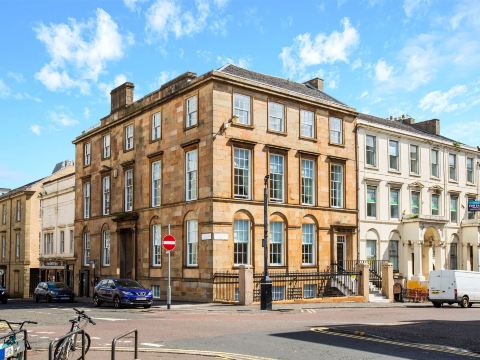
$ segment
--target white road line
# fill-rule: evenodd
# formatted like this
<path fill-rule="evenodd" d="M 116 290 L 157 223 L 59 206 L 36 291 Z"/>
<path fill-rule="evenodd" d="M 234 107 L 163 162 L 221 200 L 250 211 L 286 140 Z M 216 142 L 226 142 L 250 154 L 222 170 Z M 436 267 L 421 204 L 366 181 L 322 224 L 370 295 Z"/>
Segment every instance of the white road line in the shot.
<path fill-rule="evenodd" d="M 55 332 L 43 331 L 37 331 L 34 333 L 41 334 L 55 334 Z"/>
<path fill-rule="evenodd" d="M 93 319 L 97 320 L 112 321 L 112 322 L 119 321 L 124 321 L 128 319 L 118 318 L 107 318 L 93 317 Z"/>
<path fill-rule="evenodd" d="M 155 347 L 164 347 L 164 345 L 152 343 L 142 343 L 140 344 L 144 346 Z"/>
<path fill-rule="evenodd" d="M 43 336 L 41 336 L 40 339 L 49 339 L 49 337 Z"/>
<path fill-rule="evenodd" d="M 38 335 L 29 334 L 30 337 L 38 337 Z"/>
<path fill-rule="evenodd" d="M 100 337 L 96 337 L 92 336 L 91 339 L 96 340 L 100 340 L 101 338 Z"/>

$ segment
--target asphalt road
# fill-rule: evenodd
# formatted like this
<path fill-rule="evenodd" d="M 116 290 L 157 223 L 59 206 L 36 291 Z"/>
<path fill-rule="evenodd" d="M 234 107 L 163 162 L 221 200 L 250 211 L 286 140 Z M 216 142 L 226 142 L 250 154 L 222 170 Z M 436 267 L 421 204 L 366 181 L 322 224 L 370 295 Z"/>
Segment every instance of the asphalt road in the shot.
<path fill-rule="evenodd" d="M 465 310 L 455 306 L 436 309 L 429 305 L 389 305 L 380 307 L 370 304 L 347 304 L 339 305 L 313 304 L 274 306 L 273 312 L 260 312 L 257 307 L 240 307 L 232 306 L 175 304 L 169 312 L 164 306 L 155 306 L 150 309 L 124 309 L 116 310 L 111 307 L 94 308 L 88 303 L 66 304 L 36 304 L 30 301 L 12 301 L 0 308 L 0 318 L 11 320 L 33 320 L 39 323 L 28 327 L 31 346 L 37 350 L 47 348 L 49 340 L 68 332 L 70 325 L 68 320 L 74 316 L 73 306 L 85 309 L 98 325 L 86 328 L 92 339 L 92 347 L 105 349 L 109 347 L 113 338 L 121 333 L 135 328 L 139 330 L 140 348 L 150 351 L 160 351 L 156 358 L 187 359 L 199 358 L 200 351 L 204 351 L 202 359 L 223 357 L 233 359 L 302 359 L 455 359 L 480 358 L 480 306 Z M 89 359 L 109 359 L 109 352 L 93 352 Z M 31 359 L 47 359 L 46 352 L 32 353 Z M 126 338 L 118 346 L 129 347 L 133 346 L 133 338 Z M 153 359 L 151 352 L 141 352 L 139 359 Z M 188 350 L 193 354 L 179 354 L 182 350 Z M 170 349 L 177 354 L 164 354 Z"/>

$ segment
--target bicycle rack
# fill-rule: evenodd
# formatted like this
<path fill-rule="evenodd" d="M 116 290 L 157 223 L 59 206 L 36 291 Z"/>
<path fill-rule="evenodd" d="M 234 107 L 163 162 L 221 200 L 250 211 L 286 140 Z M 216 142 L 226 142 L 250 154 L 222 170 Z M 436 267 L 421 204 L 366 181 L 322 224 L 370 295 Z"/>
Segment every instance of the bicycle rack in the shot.
<path fill-rule="evenodd" d="M 65 339 L 72 336 L 72 335 L 76 335 L 81 334 L 82 339 L 81 356 L 79 359 L 85 360 L 85 347 L 86 343 L 85 338 L 86 338 L 85 334 L 86 334 L 84 330 L 80 329 L 78 329 L 63 336 L 59 338 L 55 338 L 54 340 L 50 341 L 48 351 L 48 359 L 50 360 L 54 360 L 54 345 L 57 344 L 64 339 Z"/>
<path fill-rule="evenodd" d="M 135 334 L 134 347 L 134 360 L 138 360 L 138 331 L 139 330 L 135 329 L 116 337 L 112 340 L 112 351 L 111 360 L 115 360 L 116 359 L 115 354 L 116 348 L 117 341 L 133 333 Z"/>
<path fill-rule="evenodd" d="M 27 344 L 27 330 L 25 329 L 21 329 L 23 330 L 18 330 L 12 331 L 4 335 L 0 336 L 0 341 L 3 344 L 4 341 L 12 336 L 16 336 L 18 334 L 23 333 L 23 345 L 19 346 L 19 344 L 9 346 L 9 347 L 2 349 L 0 349 L 0 359 L 4 360 L 3 359 L 11 356 L 15 356 L 19 354 L 19 353 L 23 353 L 24 355 L 24 360 L 27 360 L 27 351 L 28 353 Z M 13 353 L 11 354 L 5 353 L 8 348 L 13 347 Z"/>

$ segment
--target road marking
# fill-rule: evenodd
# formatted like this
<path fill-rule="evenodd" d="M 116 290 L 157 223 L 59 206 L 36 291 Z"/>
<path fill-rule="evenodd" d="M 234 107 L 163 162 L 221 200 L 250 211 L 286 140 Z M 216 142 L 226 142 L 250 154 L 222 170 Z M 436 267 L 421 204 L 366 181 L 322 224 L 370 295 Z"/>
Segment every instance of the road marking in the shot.
<path fill-rule="evenodd" d="M 91 339 L 94 340 L 100 340 L 101 338 L 100 337 L 96 337 L 92 336 Z"/>
<path fill-rule="evenodd" d="M 41 336 L 40 339 L 49 339 L 49 337 L 45 336 Z"/>
<path fill-rule="evenodd" d="M 55 332 L 43 331 L 35 331 L 35 333 L 40 334 L 55 334 Z"/>
<path fill-rule="evenodd" d="M 315 313 L 318 312 L 314 309 L 302 308 L 301 311 L 303 313 Z"/>
<path fill-rule="evenodd" d="M 141 343 L 141 345 L 146 346 L 159 348 L 157 347 L 164 347 L 164 345 L 152 343 Z"/>
<path fill-rule="evenodd" d="M 404 342 L 377 337 L 373 337 L 362 331 L 355 331 L 349 332 L 339 329 L 324 327 L 318 327 L 316 328 L 311 328 L 311 331 L 337 336 L 360 340 L 380 343 L 418 349 L 452 354 L 477 358 L 480 358 L 480 354 L 468 351 L 468 350 L 432 344 L 425 344 Z"/>
<path fill-rule="evenodd" d="M 93 319 L 97 320 L 112 321 L 112 322 L 119 321 L 123 321 L 128 319 L 118 318 L 105 318 L 97 317 L 93 317 Z"/>

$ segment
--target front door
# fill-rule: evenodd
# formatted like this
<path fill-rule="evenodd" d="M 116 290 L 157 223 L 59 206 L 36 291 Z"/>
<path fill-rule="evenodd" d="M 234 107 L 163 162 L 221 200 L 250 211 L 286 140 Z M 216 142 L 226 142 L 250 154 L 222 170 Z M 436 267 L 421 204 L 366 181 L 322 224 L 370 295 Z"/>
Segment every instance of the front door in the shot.
<path fill-rule="evenodd" d="M 120 277 L 125 278 L 133 279 L 134 253 L 134 248 L 133 243 L 134 241 L 133 236 L 133 232 L 130 230 L 125 230 L 120 233 Z"/>
<path fill-rule="evenodd" d="M 346 254 L 346 237 L 343 235 L 338 235 L 337 238 L 337 257 L 336 261 L 338 265 L 339 269 L 343 270 L 345 266 Z"/>
<path fill-rule="evenodd" d="M 377 258 L 377 241 L 375 240 L 367 240 L 366 243 L 366 254 L 367 260 L 371 261 L 375 261 Z"/>
<path fill-rule="evenodd" d="M 82 296 L 89 297 L 89 288 L 90 290 L 89 281 L 89 270 L 88 270 L 85 269 L 80 271 L 80 279 L 79 296 L 84 297 Z"/>

